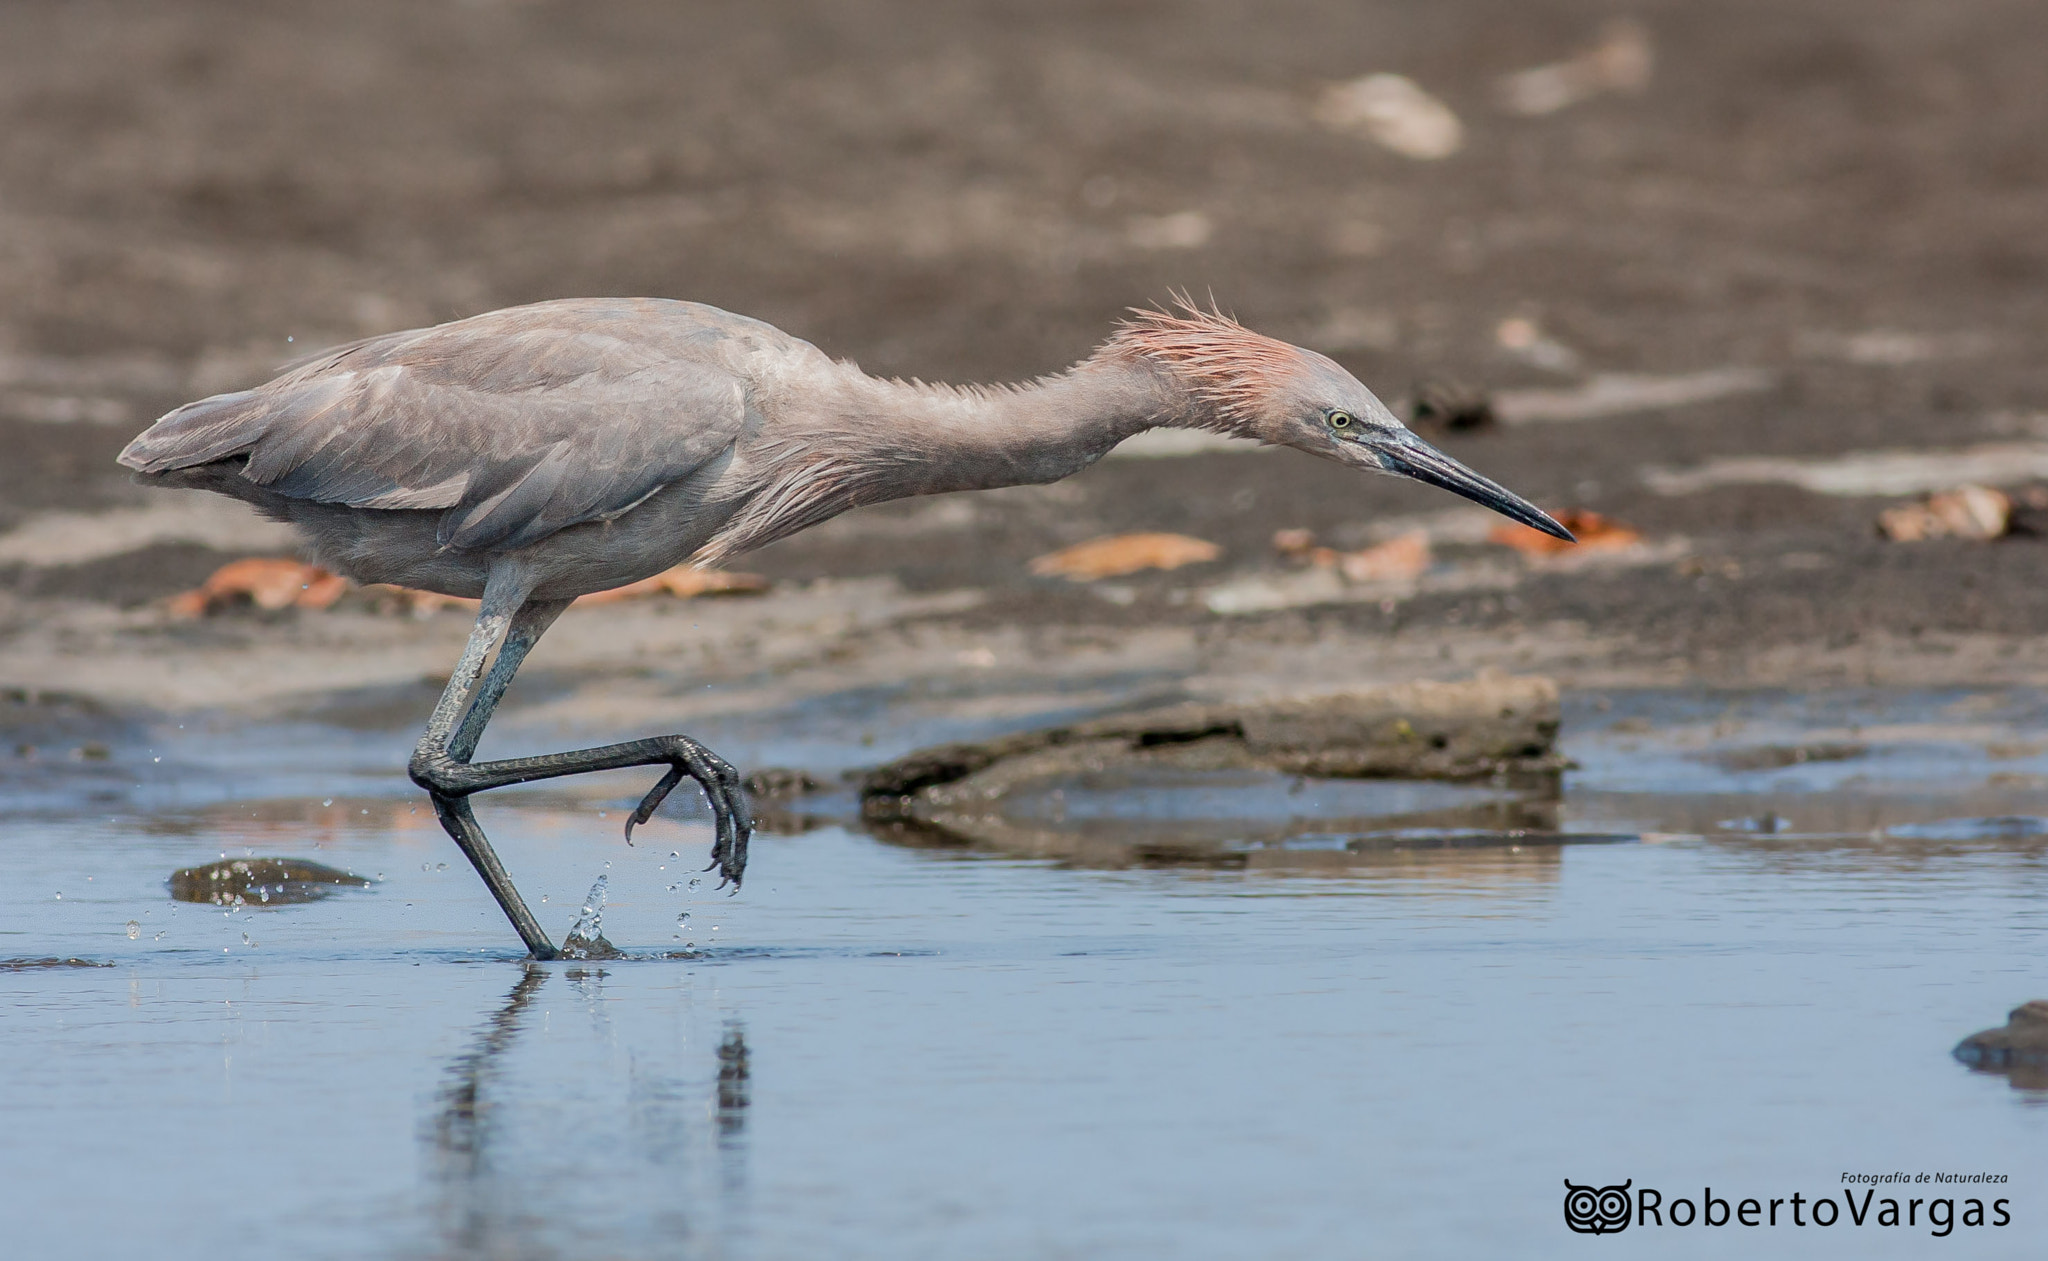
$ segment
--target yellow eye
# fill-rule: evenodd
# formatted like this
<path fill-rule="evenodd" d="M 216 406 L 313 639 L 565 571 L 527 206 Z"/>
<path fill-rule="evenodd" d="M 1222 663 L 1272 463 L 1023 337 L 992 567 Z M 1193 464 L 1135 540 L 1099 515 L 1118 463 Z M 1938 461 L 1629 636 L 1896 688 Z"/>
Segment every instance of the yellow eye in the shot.
<path fill-rule="evenodd" d="M 1353 422 L 1353 417 L 1348 413 L 1341 411 L 1334 411 L 1328 415 L 1328 424 L 1334 429 L 1340 430 L 1348 428 Z"/>

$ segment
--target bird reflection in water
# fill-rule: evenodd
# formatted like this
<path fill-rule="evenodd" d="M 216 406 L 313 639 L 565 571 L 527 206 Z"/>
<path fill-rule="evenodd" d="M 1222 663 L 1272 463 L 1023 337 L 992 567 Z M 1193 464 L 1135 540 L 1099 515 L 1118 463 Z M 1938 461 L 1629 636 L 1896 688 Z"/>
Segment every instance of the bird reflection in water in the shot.
<path fill-rule="evenodd" d="M 594 1080 L 587 1070 L 556 1086 L 546 1084 L 559 1065 L 516 1065 L 512 1053 L 535 1024 L 535 1002 L 550 980 L 551 969 L 530 964 L 462 1053 L 450 1062 L 427 1133 L 441 1255 L 457 1257 L 552 1257 L 573 1254 L 620 1232 L 641 1243 L 707 1241 L 738 1219 L 746 1189 L 746 1127 L 751 1088 L 748 1050 L 743 1024 L 727 1021 L 712 1064 L 683 1075 L 649 1071 L 645 1055 L 619 1052 L 623 1039 L 606 1012 L 603 968 L 572 968 L 560 974 L 592 1019 L 590 1040 L 571 1038 L 570 1053 L 593 1049 L 621 1071 L 617 1081 Z M 557 1020 L 537 1043 L 527 1039 L 526 1057 L 552 1053 L 566 1031 Z M 624 1107 L 606 1107 L 606 1096 Z"/>

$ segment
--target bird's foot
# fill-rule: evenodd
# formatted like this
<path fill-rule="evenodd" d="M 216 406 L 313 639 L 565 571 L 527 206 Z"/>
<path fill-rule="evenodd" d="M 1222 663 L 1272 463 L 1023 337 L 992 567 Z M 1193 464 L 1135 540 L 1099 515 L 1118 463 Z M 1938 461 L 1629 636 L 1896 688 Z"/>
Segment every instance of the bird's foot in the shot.
<path fill-rule="evenodd" d="M 718 870 L 721 888 L 730 883 L 736 891 L 742 882 L 754 822 L 737 770 L 700 743 L 680 734 L 664 739 L 674 757 L 669 771 L 643 798 L 625 823 L 625 838 L 630 845 L 634 828 L 649 821 L 667 796 L 686 776 L 696 781 L 703 790 L 714 817 L 714 844 L 710 863 L 705 870 Z"/>

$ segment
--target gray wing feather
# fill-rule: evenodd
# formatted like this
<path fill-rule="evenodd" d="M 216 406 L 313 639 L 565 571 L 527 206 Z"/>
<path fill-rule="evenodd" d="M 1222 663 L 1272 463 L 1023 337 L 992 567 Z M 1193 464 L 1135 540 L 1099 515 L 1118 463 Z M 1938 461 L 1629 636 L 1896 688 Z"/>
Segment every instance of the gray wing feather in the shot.
<path fill-rule="evenodd" d="M 120 459 L 131 468 L 153 474 L 243 457 L 242 477 L 287 497 L 376 509 L 442 510 L 441 543 L 462 549 L 522 547 L 570 525 L 619 515 L 730 447 L 747 421 L 740 378 L 724 357 L 736 341 L 810 347 L 753 321 L 687 303 L 584 301 L 512 309 L 430 329 L 388 335 L 311 356 L 266 386 L 202 400 L 171 412 L 131 444 Z"/>

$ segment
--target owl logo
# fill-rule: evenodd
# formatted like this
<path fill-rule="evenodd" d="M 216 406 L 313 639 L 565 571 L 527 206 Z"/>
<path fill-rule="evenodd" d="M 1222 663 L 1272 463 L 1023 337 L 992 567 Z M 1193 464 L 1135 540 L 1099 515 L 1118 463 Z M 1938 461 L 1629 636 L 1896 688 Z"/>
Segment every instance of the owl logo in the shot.
<path fill-rule="evenodd" d="M 1629 1193 L 1632 1178 L 1621 1184 L 1597 1188 L 1565 1182 L 1564 1215 L 1566 1223 L 1573 1232 L 1594 1234 L 1619 1233 L 1628 1227 L 1632 1213 L 1632 1202 Z"/>

